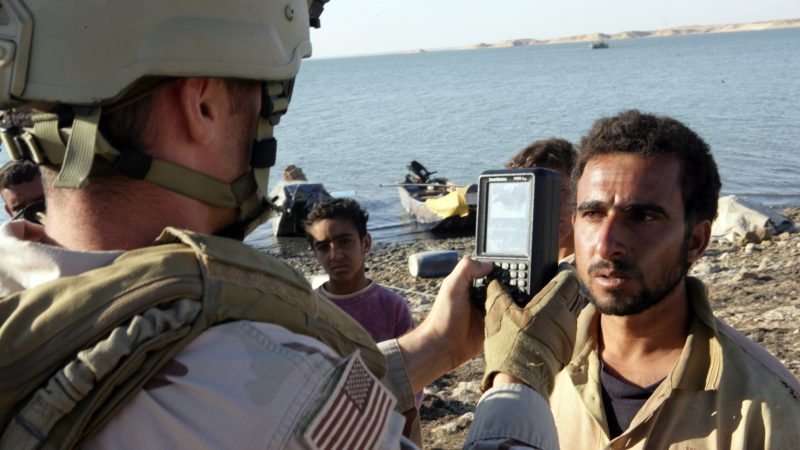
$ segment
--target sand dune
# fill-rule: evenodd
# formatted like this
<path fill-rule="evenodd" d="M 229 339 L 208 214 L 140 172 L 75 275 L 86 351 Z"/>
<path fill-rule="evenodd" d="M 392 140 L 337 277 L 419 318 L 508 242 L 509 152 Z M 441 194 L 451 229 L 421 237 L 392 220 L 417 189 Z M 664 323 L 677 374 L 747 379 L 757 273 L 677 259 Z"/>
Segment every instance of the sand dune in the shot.
<path fill-rule="evenodd" d="M 800 19 L 788 19 L 769 21 L 732 24 L 706 25 L 692 25 L 666 29 L 646 31 L 626 31 L 613 34 L 597 33 L 587 34 L 543 40 L 530 38 L 505 40 L 493 44 L 483 43 L 461 47 L 458 50 L 468 50 L 482 48 L 504 48 L 522 46 L 565 43 L 588 42 L 604 40 L 615 40 L 695 34 L 752 31 L 786 28 L 800 28 Z"/>

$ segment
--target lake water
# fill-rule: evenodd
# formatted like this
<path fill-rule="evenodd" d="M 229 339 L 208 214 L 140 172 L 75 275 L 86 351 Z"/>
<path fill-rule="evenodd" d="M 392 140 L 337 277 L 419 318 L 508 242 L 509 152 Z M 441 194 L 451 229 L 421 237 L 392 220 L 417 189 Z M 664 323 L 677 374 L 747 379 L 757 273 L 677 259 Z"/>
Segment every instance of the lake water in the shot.
<path fill-rule="evenodd" d="M 408 162 L 414 159 L 456 182 L 470 184 L 485 169 L 500 168 L 516 152 L 531 141 L 556 135 L 577 142 L 597 118 L 631 108 L 672 116 L 686 123 L 710 144 L 722 174 L 724 194 L 739 194 L 777 207 L 800 204 L 800 29 L 682 36 L 611 41 L 607 50 L 589 50 L 586 43 L 304 61 L 289 112 L 275 130 L 280 149 L 270 185 L 276 184 L 283 167 L 291 163 L 301 166 L 310 180 L 323 182 L 330 191 L 352 191 L 370 213 L 370 229 L 379 242 L 425 238 L 406 224 L 394 187 L 380 187 L 403 179 Z M 298 245 L 297 239 L 274 239 L 265 225 L 248 239 L 257 246 L 271 248 Z"/>

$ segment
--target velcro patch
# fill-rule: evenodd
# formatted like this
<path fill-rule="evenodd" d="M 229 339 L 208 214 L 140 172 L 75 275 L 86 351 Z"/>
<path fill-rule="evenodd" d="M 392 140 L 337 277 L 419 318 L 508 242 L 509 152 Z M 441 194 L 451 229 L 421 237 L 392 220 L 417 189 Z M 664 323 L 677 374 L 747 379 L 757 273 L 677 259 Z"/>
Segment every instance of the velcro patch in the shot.
<path fill-rule="evenodd" d="M 355 353 L 348 358 L 335 387 L 316 414 L 303 434 L 303 438 L 310 448 L 317 450 L 340 449 L 370 449 L 377 448 L 383 440 L 387 423 L 396 403 L 396 399 L 367 368 L 359 354 Z"/>

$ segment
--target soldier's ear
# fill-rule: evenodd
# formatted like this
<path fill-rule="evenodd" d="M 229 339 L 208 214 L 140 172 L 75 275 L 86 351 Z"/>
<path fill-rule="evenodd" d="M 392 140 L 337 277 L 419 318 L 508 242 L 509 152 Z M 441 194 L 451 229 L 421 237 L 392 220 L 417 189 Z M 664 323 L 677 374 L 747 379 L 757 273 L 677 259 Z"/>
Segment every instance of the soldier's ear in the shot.
<path fill-rule="evenodd" d="M 191 139 L 202 144 L 208 144 L 213 141 L 219 131 L 217 125 L 227 110 L 228 92 L 223 81 L 215 78 L 199 77 L 183 78 L 178 81 L 178 107 L 186 123 L 186 128 Z"/>

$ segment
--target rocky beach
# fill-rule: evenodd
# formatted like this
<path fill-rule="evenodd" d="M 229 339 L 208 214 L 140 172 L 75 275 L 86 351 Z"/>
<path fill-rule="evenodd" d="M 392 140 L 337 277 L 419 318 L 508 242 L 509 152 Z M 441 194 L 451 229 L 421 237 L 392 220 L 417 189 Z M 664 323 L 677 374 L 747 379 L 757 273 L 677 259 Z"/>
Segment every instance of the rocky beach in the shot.
<path fill-rule="evenodd" d="M 709 289 L 712 306 L 717 316 L 775 355 L 795 376 L 800 377 L 800 233 L 796 229 L 775 235 L 748 236 L 734 243 L 714 241 L 706 251 L 704 257 L 693 266 L 690 273 L 704 281 Z M 483 372 L 483 358 L 479 356 L 445 375 L 426 388 L 422 410 L 424 444 L 427 449 L 453 449 L 461 447 L 472 419 L 475 404 L 480 396 L 478 385 Z M 408 272 L 408 257 L 415 253 L 428 250 L 455 250 L 464 255 L 472 254 L 474 244 L 472 236 L 403 244 L 374 244 L 368 260 L 368 276 L 405 296 L 417 322 L 421 321 L 430 309 L 441 280 L 414 278 Z M 286 252 L 275 254 L 310 277 L 322 272 L 309 250 L 301 254 Z M 800 224 L 800 207 L 778 211 L 796 224 Z"/>

